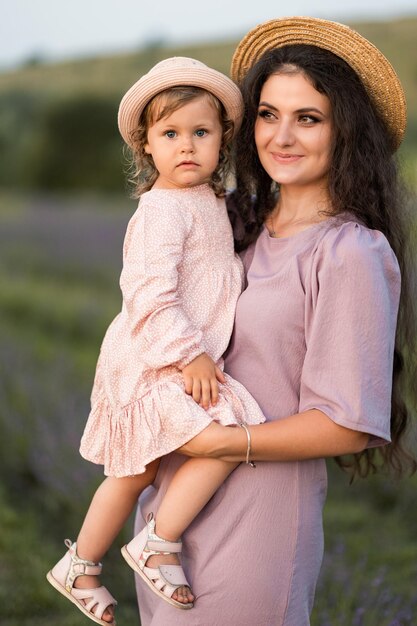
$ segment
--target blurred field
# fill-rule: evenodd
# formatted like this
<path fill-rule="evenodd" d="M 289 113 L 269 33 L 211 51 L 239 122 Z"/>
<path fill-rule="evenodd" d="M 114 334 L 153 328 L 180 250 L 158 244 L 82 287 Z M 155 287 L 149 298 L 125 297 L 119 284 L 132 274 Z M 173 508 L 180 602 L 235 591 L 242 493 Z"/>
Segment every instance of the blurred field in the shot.
<path fill-rule="evenodd" d="M 236 41 L 221 41 L 209 44 L 181 47 L 164 47 L 156 42 L 145 49 L 127 54 L 50 64 L 33 63 L 13 71 L 0 73 L 0 187 L 45 190 L 80 189 L 121 191 L 123 185 L 121 170 L 121 155 L 122 143 L 117 129 L 116 118 L 118 105 L 123 94 L 139 77 L 158 61 L 169 56 L 182 55 L 195 57 L 228 74 Z M 417 17 L 386 22 L 357 23 L 352 25 L 384 52 L 398 73 L 404 87 L 409 110 L 407 131 L 401 152 L 412 165 L 410 174 L 417 183 L 417 48 L 415 44 L 417 32 Z"/>
<path fill-rule="evenodd" d="M 228 74 L 233 53 L 239 39 L 231 41 L 218 41 L 200 45 L 167 47 L 156 43 L 136 52 L 47 65 L 37 64 L 0 74 L 0 91 L 23 89 L 51 96 L 67 96 L 78 92 L 87 93 L 98 93 L 120 97 L 128 87 L 153 65 L 164 58 L 171 56 L 187 56 L 194 57 Z M 417 65 L 417 50 L 415 44 L 417 28 L 417 16 L 389 21 L 361 22 L 349 23 L 352 27 L 367 38 L 385 54 L 397 71 L 405 89 L 409 102 L 417 102 L 417 87 L 415 76 Z"/>
<path fill-rule="evenodd" d="M 90 390 L 99 346 L 106 327 L 120 307 L 119 278 L 123 232 L 136 204 L 120 196 L 41 197 L 0 195 L 0 316 L 0 470 L 3 478 L 0 493 L 0 609 L 2 626 L 84 625 L 84 617 L 65 603 L 44 581 L 44 573 L 63 551 L 63 537 L 74 538 L 93 489 L 102 473 L 78 457 L 78 444 L 88 410 Z M 348 485 L 348 480 L 331 461 L 329 497 L 325 515 L 326 533 L 326 557 L 318 590 L 313 626 L 412 626 L 417 624 L 417 524 L 417 479 L 395 483 L 383 477 Z M 120 602 L 119 623 L 134 626 L 138 621 L 131 571 L 123 565 L 116 545 L 106 560 L 108 566 L 104 578 Z M 124 532 L 124 539 L 132 532 L 129 525 Z"/>
<path fill-rule="evenodd" d="M 71 626 L 84 623 L 86 619 L 66 605 L 45 581 L 46 572 L 64 550 L 63 539 L 68 536 L 74 539 L 94 487 L 102 477 L 101 468 L 96 468 L 78 457 L 79 440 L 88 411 L 89 397 L 99 345 L 107 325 L 120 306 L 117 282 L 121 264 L 121 242 L 132 207 L 128 200 L 108 197 L 99 199 L 42 197 L 27 198 L 3 194 L 0 203 L 0 301 L 0 388 L 1 398 L 0 421 L 0 470 L 2 478 L 0 497 L 0 613 L 2 626 L 50 625 Z M 121 600 L 120 623 L 133 624 L 138 623 L 132 578 L 115 547 L 108 557 L 112 566 L 106 578 L 114 593 Z M 125 539 L 132 533 L 127 527 Z"/>

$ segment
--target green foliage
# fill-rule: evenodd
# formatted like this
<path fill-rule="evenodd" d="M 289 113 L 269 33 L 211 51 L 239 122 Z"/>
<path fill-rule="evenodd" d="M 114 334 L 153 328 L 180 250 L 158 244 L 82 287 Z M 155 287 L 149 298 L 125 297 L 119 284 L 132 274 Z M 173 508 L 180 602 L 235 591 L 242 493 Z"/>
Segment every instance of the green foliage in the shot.
<path fill-rule="evenodd" d="M 51 518 L 40 508 L 25 506 L 26 495 L 22 492 L 20 501 L 16 504 L 11 503 L 3 488 L 0 488 L 0 553 L 1 557 L 0 578 L 1 626 L 39 626 L 59 624 L 61 626 L 81 626 L 86 623 L 86 618 L 57 593 L 46 581 L 45 576 L 51 567 L 63 554 L 65 550 L 63 542 L 51 541 L 50 537 L 58 534 L 60 529 L 51 525 Z M 133 579 L 117 549 L 113 548 L 109 553 L 106 562 L 110 573 L 103 576 L 103 582 L 108 585 L 120 602 L 118 613 L 118 622 L 136 626 L 140 626 L 135 597 Z M 127 540 L 128 534 L 126 533 L 119 538 L 120 542 Z M 65 516 L 65 511 L 61 508 L 61 514 Z"/>
<path fill-rule="evenodd" d="M 330 465 L 330 479 L 328 501 L 325 509 L 324 520 L 326 544 L 324 561 L 317 591 L 315 607 L 312 618 L 312 626 L 414 626 L 417 612 L 417 598 L 414 588 L 407 582 L 415 579 L 417 572 L 417 552 L 415 519 L 417 502 L 416 497 L 417 477 L 396 482 L 385 475 L 359 480 L 349 487 L 345 478 Z"/>
<path fill-rule="evenodd" d="M 109 213 L 109 199 L 93 202 L 93 209 L 58 211 L 55 199 L 50 210 L 28 208 L 22 197 L 2 197 L 4 207 L 0 214 L 0 264 L 1 268 L 0 317 L 0 471 L 2 478 L 0 493 L 0 597 L 2 626 L 40 626 L 46 624 L 77 626 L 85 623 L 85 618 L 49 586 L 45 579 L 46 573 L 65 551 L 63 540 L 66 536 L 75 537 L 93 490 L 102 476 L 102 470 L 82 461 L 78 453 L 79 440 L 89 407 L 89 394 L 100 342 L 106 327 L 121 305 L 117 283 L 123 234 L 131 208 L 119 198 Z M 107 556 L 103 581 L 120 601 L 119 619 L 121 623 L 139 625 L 132 575 L 117 550 L 131 535 L 131 521 Z M 112 237 L 111 246 L 107 248 L 107 237 Z M 97 211 L 97 204 L 102 205 L 102 214 Z"/>
<path fill-rule="evenodd" d="M 31 178 L 32 187 L 43 189 L 119 189 L 123 189 L 122 164 L 122 142 L 116 126 L 117 107 L 114 101 L 97 96 L 85 95 L 66 100 L 51 101 L 45 108 L 39 121 L 38 138 L 26 155 L 26 166 Z"/>
<path fill-rule="evenodd" d="M 170 56 L 188 56 L 195 57 L 228 75 L 236 40 L 202 45 L 175 47 L 164 47 L 161 42 L 151 42 L 147 48 L 131 54 L 95 58 L 55 64 L 30 63 L 14 71 L 0 74 L 0 185 L 8 188 L 122 190 L 124 164 L 121 152 L 122 142 L 118 135 L 116 117 L 118 103 L 126 90 L 158 61 Z M 409 154 L 417 152 L 417 108 L 413 105 L 417 100 L 417 49 L 415 42 L 417 18 L 410 18 L 387 22 L 358 23 L 353 26 L 385 53 L 398 73 L 404 87 L 408 103 L 409 121 L 403 149 Z"/>
<path fill-rule="evenodd" d="M 62 503 L 80 482 L 91 483 L 96 474 L 90 464 L 80 464 L 80 469 L 75 473 L 73 467 L 78 460 L 78 444 L 89 407 L 89 395 L 100 343 L 106 327 L 120 306 L 120 296 L 117 284 L 117 267 L 122 245 L 121 239 L 126 223 L 126 214 L 104 214 L 98 230 L 89 213 L 65 212 L 58 216 L 55 203 L 50 210 L 3 215 L 0 235 L 1 261 L 0 277 L 3 287 L 0 294 L 1 325 L 0 338 L 0 393 L 2 398 L 0 412 L 0 468 L 8 473 L 10 488 L 30 488 L 33 495 L 45 489 Z M 103 241 L 96 239 L 96 232 L 112 237 L 114 253 L 102 250 Z"/>
<path fill-rule="evenodd" d="M 36 139 L 40 113 L 44 105 L 42 98 L 33 92 L 14 89 L 0 93 L 0 186 L 14 187 L 27 184 L 27 172 L 23 162 Z"/>

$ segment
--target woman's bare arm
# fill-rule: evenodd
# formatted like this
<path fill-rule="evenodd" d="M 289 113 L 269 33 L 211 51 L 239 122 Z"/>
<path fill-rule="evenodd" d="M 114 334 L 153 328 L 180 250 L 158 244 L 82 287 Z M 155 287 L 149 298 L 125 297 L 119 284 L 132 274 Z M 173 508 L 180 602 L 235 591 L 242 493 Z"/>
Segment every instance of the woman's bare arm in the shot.
<path fill-rule="evenodd" d="M 314 409 L 305 412 L 296 414 L 279 420 L 249 427 L 251 438 L 251 460 L 266 461 L 293 461 L 335 456 L 360 452 L 366 448 L 369 438 L 368 434 L 346 428 L 337 424 L 321 411 Z M 185 445 L 178 451 L 189 456 L 207 456 L 229 461 L 245 461 L 247 448 L 247 436 L 244 428 L 224 427 L 216 423 L 212 424 Z"/>

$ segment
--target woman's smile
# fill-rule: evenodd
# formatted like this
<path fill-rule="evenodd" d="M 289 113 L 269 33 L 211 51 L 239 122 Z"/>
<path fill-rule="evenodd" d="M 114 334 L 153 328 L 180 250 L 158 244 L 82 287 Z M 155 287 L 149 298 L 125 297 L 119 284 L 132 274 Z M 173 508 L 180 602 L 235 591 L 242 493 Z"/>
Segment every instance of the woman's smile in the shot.
<path fill-rule="evenodd" d="M 276 153 L 272 152 L 271 154 L 274 159 L 278 162 L 286 164 L 291 164 L 298 161 L 302 158 L 303 155 L 295 154 L 280 153 Z"/>

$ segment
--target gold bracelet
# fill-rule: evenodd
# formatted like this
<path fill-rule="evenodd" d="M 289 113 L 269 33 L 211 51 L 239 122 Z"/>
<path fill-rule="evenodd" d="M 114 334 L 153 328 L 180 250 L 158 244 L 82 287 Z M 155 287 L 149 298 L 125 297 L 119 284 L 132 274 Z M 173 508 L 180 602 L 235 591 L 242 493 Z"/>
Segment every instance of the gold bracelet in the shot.
<path fill-rule="evenodd" d="M 255 462 L 251 461 L 250 462 L 251 444 L 251 435 L 249 429 L 246 424 L 240 422 L 240 426 L 245 430 L 247 437 L 247 443 L 246 460 L 246 464 L 251 466 L 252 468 L 256 468 Z"/>

